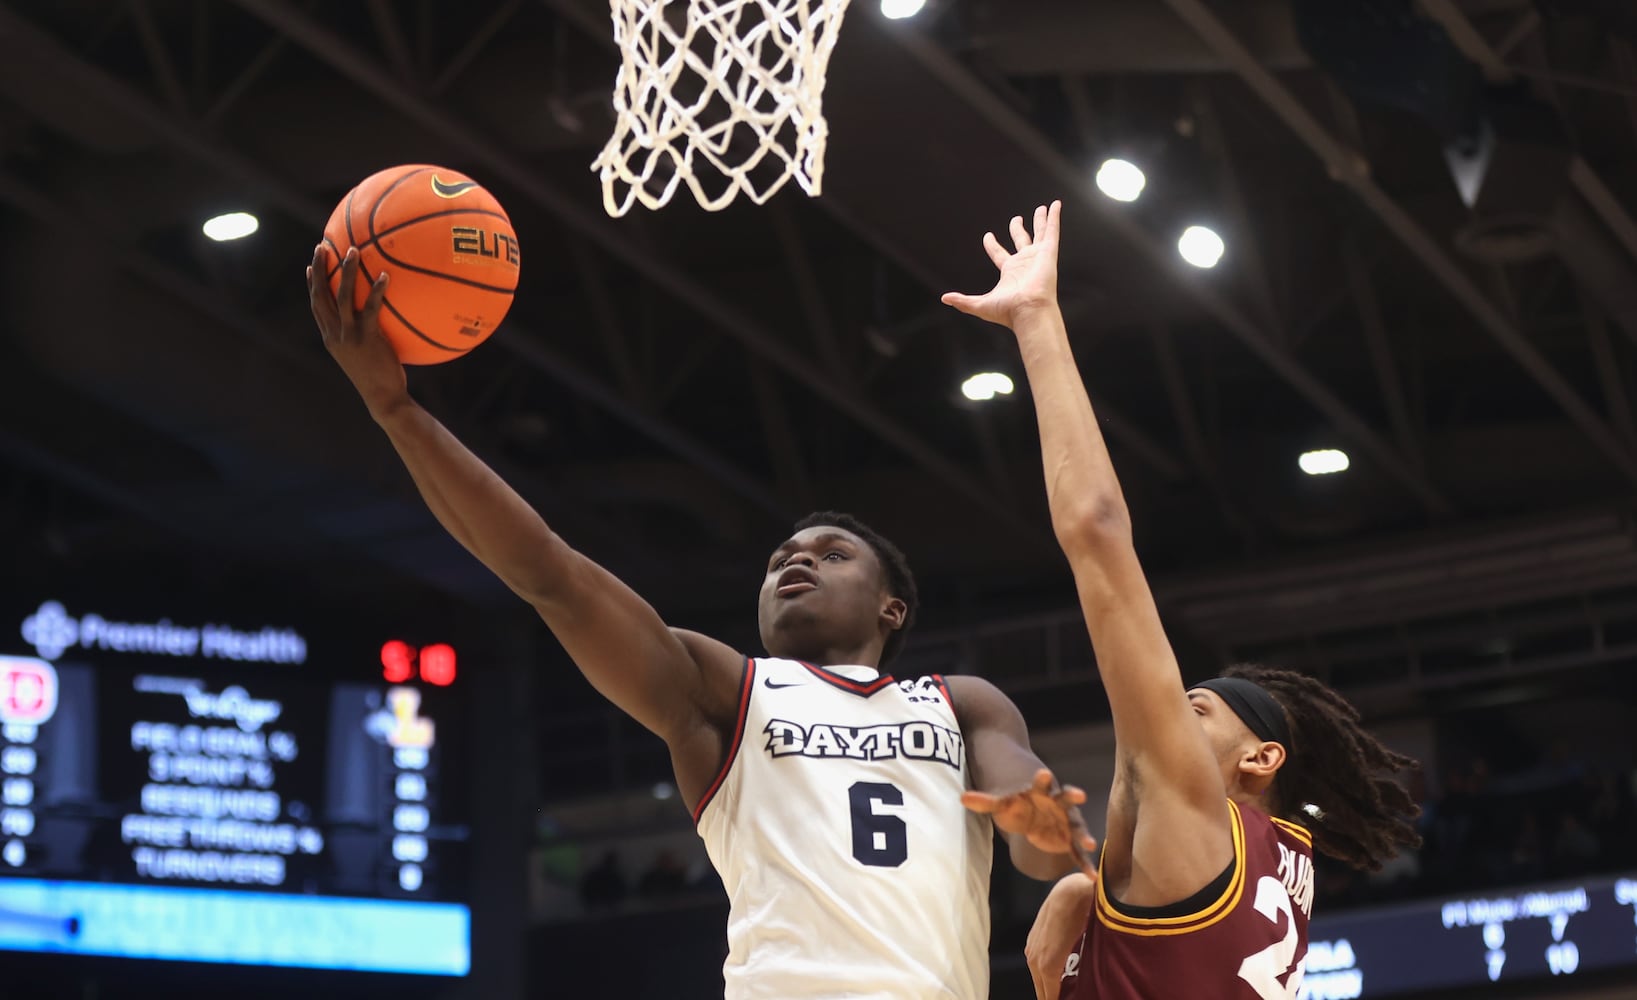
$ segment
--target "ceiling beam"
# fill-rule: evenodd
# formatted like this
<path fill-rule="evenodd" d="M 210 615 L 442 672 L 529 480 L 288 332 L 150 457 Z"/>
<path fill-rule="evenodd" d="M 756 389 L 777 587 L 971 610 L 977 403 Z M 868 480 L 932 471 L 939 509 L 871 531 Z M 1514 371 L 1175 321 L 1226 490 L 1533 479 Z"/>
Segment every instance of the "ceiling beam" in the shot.
<path fill-rule="evenodd" d="M 332 368 L 317 352 L 301 349 L 281 331 L 268 326 L 250 310 L 195 281 L 192 277 L 144 251 L 106 240 L 96 241 L 91 252 L 106 255 L 114 264 L 285 361 L 297 370 L 319 377 L 334 378 Z M 571 492 L 548 489 L 535 474 L 514 466 L 493 453 L 499 449 L 454 418 L 445 418 L 452 431 L 475 446 L 490 451 L 489 465 L 549 514 L 555 510 L 589 533 L 594 533 L 595 541 L 633 563 L 642 556 L 600 513 L 574 497 Z M 48 225 L 77 225 L 81 231 L 89 231 L 90 221 L 19 179 L 0 170 L 0 203 Z M 127 491 L 122 498 L 108 498 L 126 510 L 174 527 L 172 518 L 150 516 L 153 506 L 134 503 L 139 498 Z M 246 498 L 250 509 L 267 509 L 268 498 Z M 380 482 L 360 471 L 359 481 Z M 273 505 L 286 503 L 289 498 L 270 498 Z M 388 478 L 401 482 L 401 474 L 393 470 Z M 789 516 L 780 508 L 770 513 L 777 517 Z"/>
<path fill-rule="evenodd" d="M 1185 478 L 1185 465 L 1168 446 L 1160 441 L 1140 423 L 1107 400 L 1098 400 L 1098 412 L 1106 436 L 1134 458 L 1142 462 L 1165 481 L 1172 482 Z M 951 290 L 903 248 L 895 244 L 867 221 L 849 212 L 834 199 L 821 199 L 820 203 L 830 215 L 883 258 L 916 280 L 928 291 L 938 294 Z M 919 331 L 939 321 L 929 318 L 939 314 L 930 312 L 910 321 L 908 325 Z M 1065 304 L 1065 318 L 1072 322 L 1073 302 Z M 975 320 L 956 320 L 960 322 L 980 323 Z"/>
<path fill-rule="evenodd" d="M 1172 410 L 1188 454 L 1200 479 L 1206 483 L 1227 523 L 1241 538 L 1247 549 L 1255 549 L 1262 526 L 1249 517 L 1240 498 L 1231 492 L 1208 446 L 1171 333 L 1166 327 L 1157 324 L 1150 330 L 1150 338 Z"/>
<path fill-rule="evenodd" d="M 656 253 L 627 236 L 588 199 L 572 195 L 547 180 L 537 168 L 462 122 L 459 118 L 404 88 L 371 57 L 282 0 L 233 0 L 239 6 L 286 35 L 322 61 L 430 133 L 461 148 L 487 165 L 487 169 L 573 230 L 592 240 L 643 277 L 741 343 L 744 347 L 896 449 L 995 519 L 995 523 L 1041 551 L 1056 549 L 1042 526 L 1008 505 L 916 435 L 845 384 L 838 383 L 776 335 Z"/>
<path fill-rule="evenodd" d="M 648 412 L 654 408 L 654 388 L 637 365 L 625 328 L 602 268 L 591 249 L 578 241 L 569 241 L 567 246 L 592 314 L 596 332 L 625 396 L 638 408 Z"/>
<path fill-rule="evenodd" d="M 1099 401 L 1099 415 L 1103 422 L 1105 434 L 1125 451 L 1170 482 L 1184 478 L 1184 463 L 1138 423 L 1106 401 Z M 924 289 L 938 296 L 949 289 L 946 284 L 921 265 L 910 252 L 885 237 L 878 228 L 848 211 L 833 198 L 820 198 L 815 204 L 877 253 L 920 283 Z M 606 16 L 580 0 L 542 0 L 543 5 L 558 14 L 604 48 L 617 54 L 618 49 L 612 37 Z M 769 202 L 769 209 L 778 209 L 780 202 Z M 866 372 L 864 378 L 866 385 L 871 378 Z"/>
<path fill-rule="evenodd" d="M 416 77 L 416 68 L 407 37 L 388 0 L 366 0 L 366 6 L 383 49 L 388 55 L 401 82 L 411 86 Z"/>
<path fill-rule="evenodd" d="M 812 509 L 816 506 L 812 475 L 803 456 L 782 395 L 778 390 L 775 377 L 767 364 L 753 356 L 747 356 L 745 360 L 767 452 L 782 494 L 790 498 L 794 505 L 803 509 Z"/>
<path fill-rule="evenodd" d="M 889 27 L 884 33 L 1040 165 L 1083 208 L 1127 242 L 1159 274 L 1169 277 L 1178 291 L 1193 300 L 1331 422 L 1381 469 L 1413 493 L 1430 514 L 1451 515 L 1454 507 L 1429 479 L 1276 341 L 1274 337 L 1199 279 L 1182 273 L 1175 252 L 1142 226 L 1131 214 L 1112 210 L 1097 190 L 1089 172 L 1063 155 L 1047 138 L 941 47 L 913 30 Z"/>
<path fill-rule="evenodd" d="M 191 21 L 192 33 L 190 57 L 189 105 L 196 108 L 204 108 L 213 89 L 211 80 L 212 28 L 210 17 L 210 5 L 204 0 L 193 0 Z"/>
<path fill-rule="evenodd" d="M 848 377 L 848 366 L 844 363 L 829 308 L 828 300 L 823 292 L 809 253 L 786 200 L 774 200 L 763 208 L 770 220 L 794 285 L 801 311 L 815 343 L 819 357 L 832 375 L 841 378 Z"/>
<path fill-rule="evenodd" d="M 1581 302 L 1586 333 L 1606 405 L 1614 426 L 1628 443 L 1637 446 L 1637 427 L 1625 381 L 1606 319 L 1597 306 L 1582 295 Z"/>
<path fill-rule="evenodd" d="M 278 210 L 318 233 L 330 214 L 330 208 L 299 191 L 246 156 L 222 146 L 189 125 L 175 119 L 129 85 L 74 56 L 52 36 L 4 5 L 0 5 L 0 58 L 12 47 L 47 54 L 59 77 L 68 78 L 130 120 L 139 123 L 175 149 L 241 183 Z M 675 456 L 706 471 L 753 506 L 782 523 L 790 515 L 768 487 L 714 451 L 671 424 L 640 411 L 609 386 L 546 345 L 546 341 L 509 321 L 507 336 L 494 339 L 495 345 L 671 452 Z"/>
<path fill-rule="evenodd" d="M 227 86 L 220 89 L 200 120 L 201 126 L 212 127 L 231 108 L 268 69 L 288 43 L 282 36 L 274 36 L 241 70 Z"/>
<path fill-rule="evenodd" d="M 1026 481 L 1033 485 L 1036 481 L 1032 472 L 1026 479 L 1013 469 L 997 433 L 997 424 L 1009 418 L 1015 420 L 1018 415 L 1008 407 L 964 399 L 955 404 L 964 412 L 967 427 L 987 478 L 1010 502 L 1019 503 L 1019 481 Z M 956 337 L 940 337 L 937 342 L 947 360 L 951 387 L 972 373 L 989 369 L 989 364 L 976 364 L 971 361 L 961 339 Z"/>
<path fill-rule="evenodd" d="M 1388 333 L 1375 287 L 1355 240 L 1348 237 L 1341 247 L 1347 282 L 1372 364 L 1401 452 L 1419 467 L 1424 467 L 1424 455 Z"/>
<path fill-rule="evenodd" d="M 1188 88 L 1201 147 L 1214 162 L 1218 182 L 1217 190 L 1232 228 L 1242 236 L 1234 245 L 1234 253 L 1250 282 L 1252 296 L 1260 314 L 1261 325 L 1278 343 L 1288 348 L 1293 344 L 1285 314 L 1279 302 L 1271 272 L 1263 250 L 1263 238 L 1257 233 L 1248 199 L 1239 175 L 1220 102 L 1212 94 L 1212 88 L 1194 80 Z"/>
<path fill-rule="evenodd" d="M 133 16 L 141 44 L 152 72 L 173 113 L 183 117 L 189 113 L 188 100 L 175 63 L 172 59 L 146 0 L 126 0 Z"/>
<path fill-rule="evenodd" d="M 1591 443 L 1628 479 L 1637 483 L 1637 459 L 1562 375 L 1547 362 L 1513 321 L 1494 305 L 1448 253 L 1408 213 L 1375 182 L 1365 156 L 1334 138 L 1278 78 L 1259 62 L 1202 0 L 1166 0 L 1170 7 L 1220 55 L 1274 113 L 1325 163 L 1331 177 L 1350 188 L 1426 269 L 1477 322 L 1569 416 Z"/>
<path fill-rule="evenodd" d="M 1490 83 L 1507 84 L 1526 71 L 1506 62 L 1505 56 L 1520 28 L 1533 26 L 1532 18 L 1538 21 L 1538 13 L 1532 9 L 1525 13 L 1521 22 L 1500 45 L 1492 45 L 1453 0 L 1419 0 L 1427 15 L 1444 29 L 1457 49 L 1481 67 Z M 1637 223 L 1602 179 L 1581 156 L 1575 154 L 1570 162 L 1569 179 L 1618 239 L 1628 253 L 1637 259 Z M 1611 50 L 1617 67 L 1624 70 L 1629 47 L 1615 40 Z M 1627 103 L 1637 121 L 1637 104 L 1628 95 Z M 1549 74 L 1543 87 L 1553 96 L 1552 78 Z"/>
<path fill-rule="evenodd" d="M 1451 0 L 1417 0 L 1418 4 L 1429 18 L 1442 26 L 1455 48 L 1477 65 L 1491 83 L 1503 82 L 1511 78 L 1512 74 L 1503 57 L 1490 46 L 1484 37 Z"/>
<path fill-rule="evenodd" d="M 436 96 L 447 90 L 482 52 L 484 48 L 510 21 L 522 5 L 523 0 L 508 0 L 479 26 L 434 79 L 428 90 L 431 95 Z"/>

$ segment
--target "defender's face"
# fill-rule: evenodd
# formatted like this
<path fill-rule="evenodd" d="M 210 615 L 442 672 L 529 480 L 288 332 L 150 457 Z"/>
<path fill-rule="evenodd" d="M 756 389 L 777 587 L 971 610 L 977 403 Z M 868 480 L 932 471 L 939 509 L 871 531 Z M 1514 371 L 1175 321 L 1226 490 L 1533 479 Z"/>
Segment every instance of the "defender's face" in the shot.
<path fill-rule="evenodd" d="M 818 656 L 822 650 L 841 647 L 856 648 L 875 636 L 887 601 L 883 569 L 872 547 L 852 533 L 836 527 L 816 526 L 797 533 L 777 548 L 769 558 L 759 596 L 758 620 L 763 644 L 771 655 L 802 659 Z"/>
<path fill-rule="evenodd" d="M 1213 692 L 1202 689 L 1192 689 L 1187 695 L 1194 714 L 1206 734 L 1214 757 L 1224 769 L 1225 777 L 1231 776 L 1246 747 L 1259 745 L 1260 741 L 1232 709 Z"/>

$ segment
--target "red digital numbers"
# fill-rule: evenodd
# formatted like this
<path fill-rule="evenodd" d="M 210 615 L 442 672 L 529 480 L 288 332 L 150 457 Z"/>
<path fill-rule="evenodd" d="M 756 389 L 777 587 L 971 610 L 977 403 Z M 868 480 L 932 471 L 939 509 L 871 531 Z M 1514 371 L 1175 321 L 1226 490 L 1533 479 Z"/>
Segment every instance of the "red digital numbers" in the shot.
<path fill-rule="evenodd" d="M 391 640 L 384 644 L 381 650 L 381 661 L 384 679 L 392 683 L 403 683 L 412 677 L 416 650 L 401 640 Z"/>
<path fill-rule="evenodd" d="M 418 664 L 420 678 L 429 684 L 448 687 L 455 679 L 457 671 L 457 658 L 455 649 L 451 645 L 440 643 L 418 649 L 400 640 L 390 640 L 381 647 L 382 677 L 390 683 L 405 683 L 413 678 Z"/>
<path fill-rule="evenodd" d="M 422 679 L 428 683 L 438 686 L 449 686 L 456 677 L 456 652 L 449 644 L 436 644 L 423 648 L 420 653 L 420 670 Z"/>

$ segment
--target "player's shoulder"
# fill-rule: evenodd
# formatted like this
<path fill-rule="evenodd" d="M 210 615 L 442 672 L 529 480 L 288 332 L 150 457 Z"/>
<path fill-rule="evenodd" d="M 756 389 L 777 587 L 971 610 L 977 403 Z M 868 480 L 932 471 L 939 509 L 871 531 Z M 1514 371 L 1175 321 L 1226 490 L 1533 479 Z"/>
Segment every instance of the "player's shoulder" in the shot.
<path fill-rule="evenodd" d="M 931 675 L 938 677 L 948 686 L 952 693 L 956 692 L 973 697 L 1006 697 L 995 684 L 982 677 L 971 675 L 959 674 L 961 675 Z"/>
<path fill-rule="evenodd" d="M 695 706 L 701 720 L 708 728 L 726 733 L 735 723 L 739 708 L 748 696 L 749 685 L 753 672 L 750 659 L 725 643 L 700 633 L 672 627 L 670 632 L 693 667 L 692 681 L 686 681 L 677 693 Z"/>
<path fill-rule="evenodd" d="M 1263 857 L 1282 868 L 1292 865 L 1297 857 L 1304 855 L 1310 865 L 1313 852 L 1313 833 L 1303 823 L 1270 814 L 1250 804 L 1234 804 L 1234 810 L 1239 819 L 1240 835 L 1245 843 L 1245 857 Z"/>
<path fill-rule="evenodd" d="M 983 678 L 969 675 L 955 675 L 940 678 L 953 710 L 962 719 L 975 724 L 1003 726 L 1007 728 L 1017 728 L 1024 725 L 1020 711 L 1012 700 L 993 683 Z"/>
<path fill-rule="evenodd" d="M 1311 846 L 1313 838 L 1311 830 L 1304 823 L 1274 815 L 1257 805 L 1246 802 L 1235 802 L 1234 805 L 1247 831 L 1254 829 L 1263 829 L 1280 838 L 1293 838 Z"/>
<path fill-rule="evenodd" d="M 715 638 L 687 629 L 672 627 L 668 630 L 682 646 L 687 653 L 701 668 L 718 670 L 736 675 L 742 671 L 749 659 L 746 655 Z"/>
<path fill-rule="evenodd" d="M 1311 851 L 1313 844 L 1313 836 L 1311 830 L 1303 824 L 1275 816 L 1268 815 L 1266 818 L 1280 840 L 1295 841 Z"/>

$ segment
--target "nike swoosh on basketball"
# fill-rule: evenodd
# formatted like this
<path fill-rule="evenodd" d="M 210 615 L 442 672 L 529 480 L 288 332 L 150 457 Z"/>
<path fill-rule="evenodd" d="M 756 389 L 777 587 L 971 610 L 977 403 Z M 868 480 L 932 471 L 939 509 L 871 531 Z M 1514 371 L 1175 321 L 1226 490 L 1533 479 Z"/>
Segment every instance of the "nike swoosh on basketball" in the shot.
<path fill-rule="evenodd" d="M 431 185 L 435 194 L 443 198 L 455 198 L 478 186 L 477 182 L 469 180 L 450 184 L 443 181 L 434 173 L 431 178 Z"/>
<path fill-rule="evenodd" d="M 764 686 L 770 689 L 779 689 L 790 688 L 799 686 L 803 686 L 804 682 L 784 683 L 776 683 L 769 679 L 764 679 Z"/>

